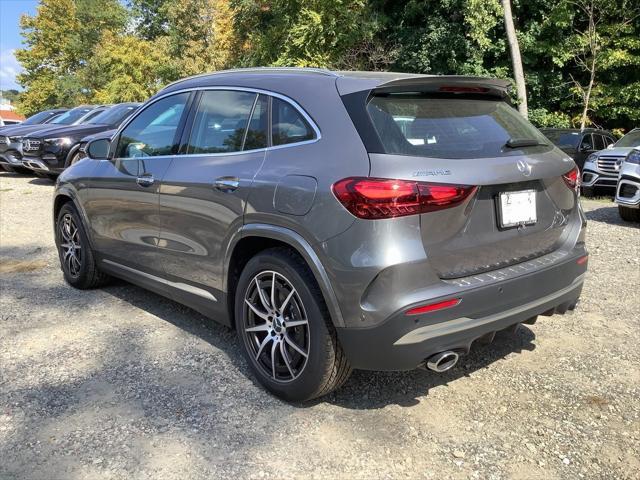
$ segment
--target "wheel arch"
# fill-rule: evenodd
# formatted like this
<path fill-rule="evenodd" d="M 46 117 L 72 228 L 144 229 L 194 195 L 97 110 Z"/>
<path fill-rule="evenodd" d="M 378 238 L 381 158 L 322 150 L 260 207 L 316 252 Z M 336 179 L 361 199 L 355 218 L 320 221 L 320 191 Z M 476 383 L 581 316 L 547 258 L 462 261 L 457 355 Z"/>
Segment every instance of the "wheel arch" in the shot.
<path fill-rule="evenodd" d="M 64 205 L 68 203 L 72 203 L 79 215 L 91 247 L 94 248 L 93 240 L 89 226 L 89 223 L 85 212 L 72 190 L 64 187 L 61 187 L 56 191 L 53 203 L 53 220 L 54 232 L 56 227 L 59 212 Z"/>
<path fill-rule="evenodd" d="M 234 315 L 234 304 L 235 288 L 242 269 L 251 258 L 261 251 L 278 246 L 290 248 L 302 258 L 310 270 L 319 286 L 335 327 L 344 327 L 344 322 L 338 302 L 327 273 L 318 256 L 309 243 L 300 235 L 296 232 L 287 228 L 266 224 L 249 224 L 244 225 L 228 246 L 225 258 L 225 268 L 223 278 L 223 290 L 227 292 L 227 307 L 233 323 Z"/>

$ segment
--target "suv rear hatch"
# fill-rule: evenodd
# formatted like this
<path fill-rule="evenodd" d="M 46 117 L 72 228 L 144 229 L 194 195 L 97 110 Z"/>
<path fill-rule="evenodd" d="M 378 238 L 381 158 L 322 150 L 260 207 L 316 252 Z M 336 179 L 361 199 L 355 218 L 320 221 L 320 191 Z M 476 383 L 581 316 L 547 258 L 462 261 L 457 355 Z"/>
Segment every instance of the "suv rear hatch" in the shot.
<path fill-rule="evenodd" d="M 457 77 L 418 77 L 401 78 L 367 90 L 347 93 L 343 100 L 368 150 L 370 159 L 370 178 L 397 180 L 396 189 L 410 188 L 415 182 L 418 191 L 435 198 L 430 207 L 418 211 L 422 241 L 431 264 L 441 278 L 458 278 L 515 264 L 553 252 L 566 240 L 572 219 L 578 219 L 574 163 L 551 145 L 549 141 L 507 103 L 506 81 Z M 434 190 L 433 185 L 453 185 L 452 196 L 456 191 L 461 195 L 454 202 L 438 202 L 438 194 L 447 195 L 446 189 Z M 397 209 L 388 216 L 411 214 Z"/>

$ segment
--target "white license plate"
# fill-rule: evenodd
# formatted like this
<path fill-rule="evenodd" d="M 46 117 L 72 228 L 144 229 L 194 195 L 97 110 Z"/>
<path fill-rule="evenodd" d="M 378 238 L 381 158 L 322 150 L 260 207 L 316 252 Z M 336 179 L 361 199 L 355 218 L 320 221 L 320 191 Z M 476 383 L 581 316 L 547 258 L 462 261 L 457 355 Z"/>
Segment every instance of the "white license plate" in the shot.
<path fill-rule="evenodd" d="M 500 208 L 500 223 L 501 227 L 510 227 L 514 226 L 535 224 L 537 220 L 536 199 L 536 190 L 525 190 L 527 191 L 505 192 L 499 194 Z"/>

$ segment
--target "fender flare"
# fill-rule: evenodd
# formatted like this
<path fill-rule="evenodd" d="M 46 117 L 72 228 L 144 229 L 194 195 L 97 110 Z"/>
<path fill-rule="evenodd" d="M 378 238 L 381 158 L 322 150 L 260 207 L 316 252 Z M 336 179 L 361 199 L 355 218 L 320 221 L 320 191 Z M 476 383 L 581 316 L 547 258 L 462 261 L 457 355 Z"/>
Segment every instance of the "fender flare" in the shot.
<path fill-rule="evenodd" d="M 310 268 L 320 288 L 335 327 L 345 327 L 344 321 L 338 301 L 326 271 L 314 249 L 306 239 L 296 232 L 288 228 L 267 224 L 254 223 L 243 225 L 230 240 L 225 253 L 223 283 L 222 287 L 224 291 L 228 291 L 228 271 L 232 255 L 236 245 L 241 239 L 249 237 L 264 237 L 280 241 L 294 248 L 303 258 Z"/>
<path fill-rule="evenodd" d="M 84 209 L 81 205 L 74 190 L 65 185 L 61 185 L 56 189 L 52 205 L 52 214 L 53 219 L 54 233 L 57 220 L 55 213 L 55 206 L 59 197 L 64 196 L 70 198 L 79 215 L 81 221 L 92 250 L 95 250 L 95 247 L 91 230 L 89 226 L 90 224 L 88 218 Z"/>

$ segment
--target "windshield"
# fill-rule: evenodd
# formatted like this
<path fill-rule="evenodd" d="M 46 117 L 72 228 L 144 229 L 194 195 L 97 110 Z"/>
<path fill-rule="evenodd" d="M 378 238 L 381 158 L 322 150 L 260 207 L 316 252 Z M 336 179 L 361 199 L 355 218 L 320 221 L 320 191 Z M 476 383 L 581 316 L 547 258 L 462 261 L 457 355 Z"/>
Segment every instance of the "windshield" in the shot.
<path fill-rule="evenodd" d="M 635 147 L 640 146 L 640 129 L 638 129 L 630 132 L 615 143 L 614 147 Z"/>
<path fill-rule="evenodd" d="M 53 120 L 50 124 L 68 125 L 72 124 L 78 120 L 92 110 L 92 107 L 79 107 L 68 111 Z"/>
<path fill-rule="evenodd" d="M 380 139 L 385 153 L 442 158 L 482 158 L 515 155 L 521 155 L 523 148 L 532 153 L 544 149 L 549 149 L 548 141 L 541 133 L 505 102 L 493 99 L 446 98 L 412 93 L 400 93 L 374 96 L 367 105 L 367 110 Z M 520 140 L 522 145 L 512 148 L 507 145 L 510 140 L 514 142 Z"/>
<path fill-rule="evenodd" d="M 41 124 L 56 114 L 55 112 L 48 111 L 44 111 L 35 114 L 26 119 L 21 125 Z"/>
<path fill-rule="evenodd" d="M 580 140 L 580 132 L 547 131 L 543 131 L 544 135 L 556 145 L 560 148 L 577 148 L 578 144 Z"/>
<path fill-rule="evenodd" d="M 117 126 L 125 119 L 133 113 L 138 107 L 134 105 L 121 105 L 112 107 L 96 116 L 88 122 L 85 122 L 89 124 L 100 124 L 113 126 Z"/>

